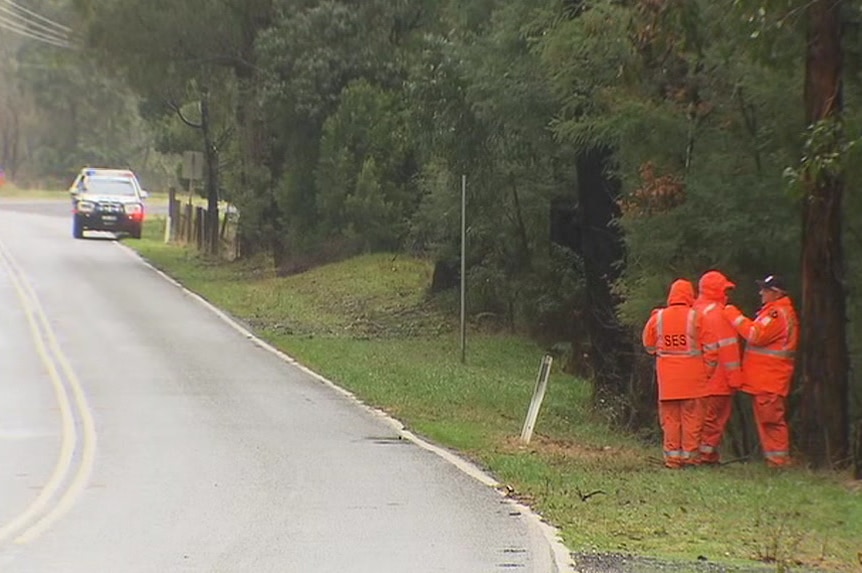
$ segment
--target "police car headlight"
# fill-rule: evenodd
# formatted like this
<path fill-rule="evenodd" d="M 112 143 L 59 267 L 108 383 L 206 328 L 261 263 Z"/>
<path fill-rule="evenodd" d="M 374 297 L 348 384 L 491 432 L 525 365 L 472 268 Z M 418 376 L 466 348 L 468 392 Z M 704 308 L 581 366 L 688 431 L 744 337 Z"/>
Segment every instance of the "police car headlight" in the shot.
<path fill-rule="evenodd" d="M 141 204 L 132 203 L 134 204 L 125 204 L 124 209 L 126 214 L 131 215 L 141 214 L 143 212 L 143 208 Z"/>
<path fill-rule="evenodd" d="M 77 203 L 77 211 L 83 213 L 90 213 L 94 212 L 96 208 L 96 204 L 92 202 L 88 201 L 81 201 Z"/>

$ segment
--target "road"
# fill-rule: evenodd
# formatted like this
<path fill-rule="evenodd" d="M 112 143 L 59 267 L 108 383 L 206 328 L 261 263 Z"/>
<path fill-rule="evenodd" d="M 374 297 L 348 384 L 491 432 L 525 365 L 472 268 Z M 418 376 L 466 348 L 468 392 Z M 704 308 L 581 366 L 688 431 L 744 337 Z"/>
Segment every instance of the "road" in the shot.
<path fill-rule="evenodd" d="M 549 528 L 488 485 L 488 476 L 473 475 L 400 429 L 393 421 L 358 404 L 356 400 L 265 346 L 205 303 L 154 271 L 122 244 L 110 239 L 73 240 L 68 205 L 0 200 L 0 569 L 3 573 L 98 572 L 464 572 L 558 571 L 564 549 L 553 542 Z"/>

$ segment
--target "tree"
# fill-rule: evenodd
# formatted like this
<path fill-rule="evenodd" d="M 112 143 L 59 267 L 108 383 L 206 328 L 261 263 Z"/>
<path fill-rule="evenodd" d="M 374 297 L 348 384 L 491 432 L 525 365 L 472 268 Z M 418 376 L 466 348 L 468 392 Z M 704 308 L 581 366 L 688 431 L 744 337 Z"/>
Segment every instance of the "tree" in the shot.
<path fill-rule="evenodd" d="M 594 375 L 594 404 L 608 410 L 619 421 L 628 421 L 632 405 L 627 394 L 632 369 L 632 337 L 619 319 L 617 306 L 621 301 L 614 288 L 625 266 L 625 242 L 619 225 L 622 184 L 619 168 L 620 137 L 618 131 L 610 126 L 607 102 L 601 97 L 603 92 L 619 81 L 618 72 L 630 58 L 623 34 L 630 13 L 610 2 L 583 3 L 575 2 L 552 2 L 549 12 L 551 28 L 539 48 L 551 76 L 563 111 L 553 126 L 558 140 L 574 149 L 577 178 L 576 229 L 585 278 L 586 294 L 582 311 L 589 340 L 588 360 Z M 606 42 L 608 25 L 613 27 L 613 42 Z"/>
<path fill-rule="evenodd" d="M 271 27 L 260 37 L 255 49 L 262 75 L 261 98 L 269 136 L 266 170 L 274 190 L 269 207 L 263 213 L 265 220 L 259 240 L 267 242 L 278 272 L 286 273 L 305 265 L 295 261 L 316 256 L 327 249 L 327 243 L 353 223 L 341 216 L 345 199 L 351 195 L 364 164 L 362 144 L 351 150 L 351 141 L 332 140 L 334 130 L 350 138 L 357 134 L 344 132 L 352 120 L 337 116 L 345 93 L 351 94 L 349 86 L 361 80 L 370 90 L 382 93 L 397 91 L 404 79 L 402 56 L 403 47 L 422 18 L 424 2 L 370 0 L 363 2 L 340 0 L 283 0 L 277 2 Z M 391 195 L 401 175 L 384 168 L 379 157 L 366 166 L 363 182 L 364 205 L 374 204 L 378 199 L 387 204 L 389 197 L 371 199 L 371 195 Z M 395 178 L 378 187 L 369 179 L 388 174 Z M 335 172 L 319 175 L 335 163 L 339 164 Z M 373 118 L 359 109 L 364 122 Z M 332 207 L 332 212 L 323 213 L 320 209 Z M 347 106 L 358 102 L 354 96 Z"/>
<path fill-rule="evenodd" d="M 37 41 L 29 37 L 6 33 L 0 37 L 0 75 L 3 79 L 0 89 L 0 160 L 9 175 L 25 184 L 37 178 L 44 182 L 68 184 L 83 164 L 143 167 L 150 142 L 150 133 L 135 112 L 137 100 L 133 93 L 121 82 L 104 74 L 83 51 Z M 72 18 L 64 11 L 52 11 L 52 18 L 69 23 Z"/>
<path fill-rule="evenodd" d="M 844 181 L 840 160 L 844 136 L 841 129 L 842 113 L 842 0 L 813 0 L 807 3 L 808 24 L 804 100 L 808 130 L 807 154 L 801 165 L 803 191 L 802 283 L 801 350 L 802 416 L 801 445 L 809 462 L 818 467 L 846 465 L 849 461 L 848 376 L 849 362 L 846 333 L 846 299 L 844 287 L 844 254 L 842 244 L 842 205 Z"/>
<path fill-rule="evenodd" d="M 142 3 L 130 0 L 112 0 L 96 4 L 91 0 L 76 0 L 77 9 L 86 18 L 88 47 L 105 67 L 121 76 L 141 97 L 150 102 L 150 110 L 160 107 L 175 114 L 178 119 L 200 133 L 200 147 L 205 157 L 205 189 L 208 205 L 208 248 L 217 251 L 218 235 L 221 153 L 235 129 L 237 101 L 249 101 L 248 93 L 243 92 L 244 100 L 237 95 L 237 77 L 246 78 L 255 65 L 248 60 L 258 31 L 267 25 L 272 3 L 268 0 L 249 1 L 225 0 L 215 2 L 196 0 L 177 2 L 158 0 Z M 195 113 L 187 113 L 191 103 Z"/>
<path fill-rule="evenodd" d="M 317 190 L 317 202 L 321 215 L 320 228 L 327 236 L 347 238 L 354 244 L 344 254 L 357 250 L 398 250 L 406 234 L 406 224 L 415 209 L 416 197 L 412 182 L 416 174 L 413 145 L 410 136 L 410 126 L 404 121 L 407 114 L 396 94 L 384 91 L 361 80 L 344 89 L 339 107 L 325 122 L 320 145 L 320 158 L 315 179 Z"/>
<path fill-rule="evenodd" d="M 751 36 L 757 38 L 760 56 L 777 66 L 794 65 L 804 67 L 803 102 L 805 128 L 802 140 L 801 159 L 787 171 L 795 189 L 801 190 L 801 339 L 797 372 L 800 384 L 798 443 L 809 463 L 815 467 L 846 466 L 850 460 L 849 387 L 850 360 L 847 339 L 847 308 L 842 204 L 844 197 L 848 143 L 843 127 L 844 56 L 843 31 L 849 10 L 859 4 L 842 0 L 736 0 L 749 13 L 748 21 L 758 26 Z M 798 52 L 804 63 L 794 57 Z"/>
<path fill-rule="evenodd" d="M 616 177 L 617 204 L 606 203 L 612 225 L 599 223 L 594 230 L 606 230 L 597 240 L 611 241 L 608 231 L 624 230 L 626 260 L 611 266 L 612 292 L 602 300 L 599 290 L 593 297 L 618 312 L 627 332 L 616 338 L 634 342 L 652 307 L 663 304 L 671 280 L 684 277 L 695 281 L 705 270 L 719 266 L 738 281 L 740 299 L 751 293 L 754 276 L 761 274 L 764 260 L 782 270 L 796 267 L 798 228 L 794 223 L 798 212 L 781 179 L 781 172 L 793 156 L 797 116 L 782 110 L 788 91 L 796 88 L 799 75 L 785 70 L 774 71 L 749 57 L 740 48 L 749 38 L 736 16 L 715 2 L 670 0 L 622 3 L 611 1 L 567 3 L 569 18 L 559 18 L 544 42 L 545 61 L 562 93 L 563 115 L 553 124 L 560 140 L 585 152 L 603 145 L 614 151 L 599 171 L 609 183 Z M 653 373 L 644 363 L 628 388 L 633 424 L 654 424 Z M 606 320 L 595 327 L 609 329 L 613 323 Z M 608 385 L 611 393 L 619 391 L 619 386 Z"/>

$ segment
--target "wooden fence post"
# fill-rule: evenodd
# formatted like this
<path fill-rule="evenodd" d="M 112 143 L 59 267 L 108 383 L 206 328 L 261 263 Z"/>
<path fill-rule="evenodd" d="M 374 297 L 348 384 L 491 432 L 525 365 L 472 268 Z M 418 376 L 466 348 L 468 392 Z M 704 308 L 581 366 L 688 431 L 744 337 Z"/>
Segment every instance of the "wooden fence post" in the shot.
<path fill-rule="evenodd" d="M 172 185 L 168 191 L 168 213 L 165 228 L 165 237 L 164 239 L 165 243 L 170 243 L 175 237 L 175 227 L 177 218 L 176 199 L 176 190 Z"/>
<path fill-rule="evenodd" d="M 184 205 L 185 216 L 183 221 L 184 227 L 184 232 L 183 234 L 185 243 L 189 245 L 192 241 L 193 235 L 193 214 L 192 205 L 189 203 Z"/>
<path fill-rule="evenodd" d="M 203 237 L 205 221 L 204 210 L 202 207 L 195 207 L 195 240 L 197 249 L 201 251 L 203 244 Z"/>

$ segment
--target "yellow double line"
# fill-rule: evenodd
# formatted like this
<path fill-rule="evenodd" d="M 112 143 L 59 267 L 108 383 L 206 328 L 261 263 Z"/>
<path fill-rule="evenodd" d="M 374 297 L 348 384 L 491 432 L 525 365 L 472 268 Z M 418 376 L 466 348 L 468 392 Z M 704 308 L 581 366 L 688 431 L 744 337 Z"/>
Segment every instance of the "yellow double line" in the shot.
<path fill-rule="evenodd" d="M 19 544 L 32 542 L 69 511 L 88 483 L 94 464 L 97 439 L 93 417 L 80 382 L 59 345 L 39 299 L 19 266 L 6 247 L 0 241 L 0 266 L 6 270 L 26 315 L 36 349 L 49 374 L 60 411 L 62 436 L 59 455 L 51 475 L 37 497 L 20 513 L 7 523 L 0 527 L 0 544 L 10 539 Z M 78 449 L 80 454 L 77 460 L 77 468 L 75 454 Z"/>

